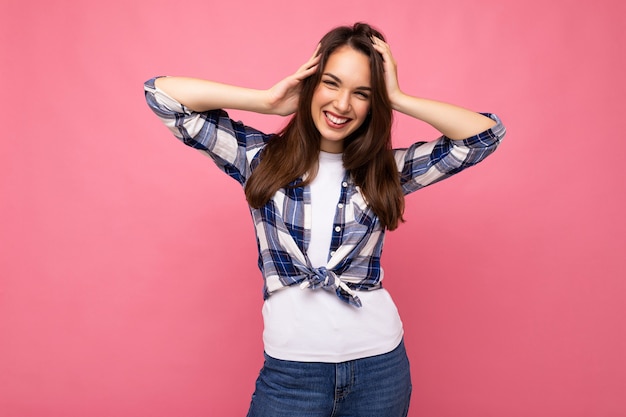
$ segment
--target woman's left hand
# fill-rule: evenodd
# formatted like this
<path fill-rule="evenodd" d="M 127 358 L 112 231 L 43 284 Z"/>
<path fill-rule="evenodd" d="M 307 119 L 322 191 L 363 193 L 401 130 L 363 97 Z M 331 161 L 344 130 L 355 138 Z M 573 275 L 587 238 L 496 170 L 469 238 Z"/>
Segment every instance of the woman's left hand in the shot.
<path fill-rule="evenodd" d="M 493 126 L 496 122 L 490 118 L 480 114 L 455 105 L 416 97 L 406 94 L 400 90 L 397 74 L 397 65 L 391 53 L 389 45 L 378 37 L 372 37 L 373 47 L 382 55 L 384 62 L 385 82 L 392 108 L 395 110 L 430 124 L 444 135 L 451 139 L 463 139 L 477 134 Z"/>
<path fill-rule="evenodd" d="M 382 55 L 384 62 L 385 82 L 390 100 L 393 106 L 397 97 L 402 94 L 402 93 L 399 87 L 397 72 L 397 64 L 393 57 L 389 45 L 378 37 L 372 36 L 373 47 Z"/>

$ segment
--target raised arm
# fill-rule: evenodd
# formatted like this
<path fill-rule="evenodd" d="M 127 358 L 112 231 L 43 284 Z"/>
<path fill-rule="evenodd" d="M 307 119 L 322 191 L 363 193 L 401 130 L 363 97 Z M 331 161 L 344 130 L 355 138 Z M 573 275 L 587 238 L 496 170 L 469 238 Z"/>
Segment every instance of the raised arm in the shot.
<path fill-rule="evenodd" d="M 411 96 L 401 91 L 397 77 L 397 65 L 391 53 L 389 45 L 380 39 L 373 36 L 374 48 L 383 55 L 387 90 L 392 106 L 395 110 L 425 122 L 429 124 L 450 139 L 457 140 L 468 138 L 487 130 L 497 124 L 494 120 L 479 113 L 454 105 L 433 100 Z"/>
<path fill-rule="evenodd" d="M 158 78 L 155 82 L 155 86 L 191 110 L 201 112 L 217 109 L 234 109 L 266 114 L 288 115 L 294 112 L 297 107 L 298 98 L 301 86 L 300 82 L 315 72 L 319 59 L 316 53 L 293 74 L 285 78 L 269 89 L 263 90 L 241 87 L 202 79 L 183 77 L 166 77 Z"/>
<path fill-rule="evenodd" d="M 219 83 L 212 81 L 194 78 L 171 76 L 173 77 L 162 77 L 155 80 L 155 86 L 189 109 L 196 112 L 201 112 L 218 109 L 232 109 L 247 110 L 255 112 L 264 113 L 266 99 L 263 91 Z"/>

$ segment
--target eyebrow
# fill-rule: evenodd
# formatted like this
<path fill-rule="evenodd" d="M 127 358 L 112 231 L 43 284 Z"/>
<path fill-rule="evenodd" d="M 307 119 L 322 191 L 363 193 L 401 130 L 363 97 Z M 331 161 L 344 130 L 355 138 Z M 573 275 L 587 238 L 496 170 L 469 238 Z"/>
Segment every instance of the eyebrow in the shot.
<path fill-rule="evenodd" d="M 342 82 L 340 78 L 331 73 L 325 72 L 327 73 L 323 73 L 323 75 L 327 76 L 333 79 L 339 83 L 341 83 Z M 371 91 L 372 89 L 371 87 L 365 86 L 359 86 L 361 87 L 357 87 L 356 90 L 364 90 Z"/>

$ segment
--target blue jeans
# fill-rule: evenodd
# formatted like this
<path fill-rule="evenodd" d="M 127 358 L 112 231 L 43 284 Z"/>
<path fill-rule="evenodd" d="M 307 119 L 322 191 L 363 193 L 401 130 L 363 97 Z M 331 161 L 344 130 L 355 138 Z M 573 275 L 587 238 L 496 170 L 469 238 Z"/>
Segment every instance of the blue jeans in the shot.
<path fill-rule="evenodd" d="M 404 345 L 402 342 L 396 349 L 389 353 L 341 363 L 311 363 L 280 360 L 265 355 L 265 362 L 256 383 L 256 387 L 247 417 L 407 417 L 411 392 L 410 368 Z"/>

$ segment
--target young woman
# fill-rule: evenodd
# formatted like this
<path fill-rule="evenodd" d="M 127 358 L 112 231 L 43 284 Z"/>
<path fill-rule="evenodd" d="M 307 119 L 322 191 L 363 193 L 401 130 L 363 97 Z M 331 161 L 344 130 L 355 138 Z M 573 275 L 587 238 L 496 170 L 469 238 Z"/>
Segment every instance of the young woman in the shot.
<path fill-rule="evenodd" d="M 411 387 L 409 365 L 402 340 L 402 324 L 390 295 L 381 285 L 383 275 L 380 260 L 385 229 L 394 230 L 403 219 L 404 196 L 478 163 L 495 150 L 506 130 L 493 114 L 481 114 L 452 105 L 405 94 L 399 87 L 395 61 L 381 33 L 366 24 L 358 23 L 353 26 L 335 28 L 324 36 L 312 57 L 293 74 L 267 90 L 256 90 L 197 79 L 177 77 L 158 77 L 144 83 L 148 105 L 176 136 L 188 145 L 210 156 L 217 166 L 243 186 L 255 224 L 265 299 L 263 310 L 265 362 L 258 378 L 248 416 L 361 416 L 384 417 L 407 416 Z M 418 142 L 405 149 L 392 149 L 390 133 L 393 109 L 434 126 L 443 135 L 434 142 Z M 230 119 L 224 109 L 236 109 L 269 114 L 294 115 L 279 134 L 266 134 Z"/>

